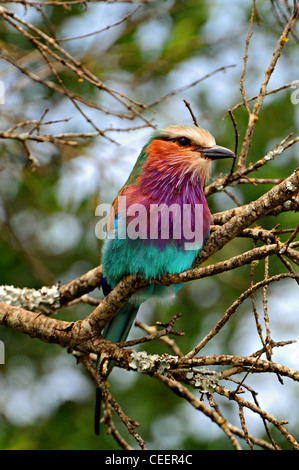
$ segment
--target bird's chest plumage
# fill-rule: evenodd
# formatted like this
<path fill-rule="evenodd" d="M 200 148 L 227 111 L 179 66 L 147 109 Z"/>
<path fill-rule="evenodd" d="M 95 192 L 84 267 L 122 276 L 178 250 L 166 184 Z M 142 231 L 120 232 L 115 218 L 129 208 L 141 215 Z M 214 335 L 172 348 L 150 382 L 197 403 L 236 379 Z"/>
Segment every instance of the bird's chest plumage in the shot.
<path fill-rule="evenodd" d="M 190 243 L 195 240 L 201 245 L 208 232 L 211 216 L 203 190 L 203 182 L 202 175 L 193 171 L 174 166 L 163 170 L 152 166 L 144 171 L 140 177 L 137 184 L 126 191 L 127 197 L 127 212 L 136 202 L 146 209 L 141 211 L 140 224 L 138 228 L 146 244 L 158 246 L 162 252 L 167 245 L 173 245 L 179 250 L 190 249 Z M 135 218 L 134 209 L 131 216 L 128 220 L 128 225 Z"/>
<path fill-rule="evenodd" d="M 164 178 L 156 173 L 143 174 L 136 185 L 126 188 L 122 193 L 123 200 L 118 206 L 114 237 L 106 240 L 103 249 L 103 256 L 104 272 L 108 283 L 113 287 L 126 274 L 140 274 L 149 279 L 158 278 L 167 273 L 177 273 L 191 267 L 203 243 L 209 232 L 210 212 L 203 192 L 202 181 L 196 178 L 190 179 L 190 175 L 168 174 L 168 178 Z M 163 286 L 156 286 L 156 291 Z"/>

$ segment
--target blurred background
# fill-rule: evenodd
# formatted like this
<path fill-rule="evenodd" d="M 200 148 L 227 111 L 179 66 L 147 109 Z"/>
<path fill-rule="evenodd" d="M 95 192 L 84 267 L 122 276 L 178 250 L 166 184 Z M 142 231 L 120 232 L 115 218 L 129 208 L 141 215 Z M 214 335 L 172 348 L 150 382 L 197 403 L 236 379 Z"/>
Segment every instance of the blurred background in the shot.
<path fill-rule="evenodd" d="M 240 80 L 252 0 L 167 0 L 147 3 L 101 2 L 67 8 L 51 5 L 25 8 L 12 2 L 4 6 L 55 38 L 75 38 L 59 43 L 108 86 L 139 102 L 152 106 L 142 114 L 158 127 L 172 124 L 193 124 L 183 99 L 190 103 L 199 123 L 214 135 L 218 144 L 234 149 L 234 129 L 226 111 L 241 101 Z M 108 94 L 62 69 L 58 72 L 66 87 L 109 112 L 82 105 L 84 112 L 101 129 L 113 129 L 102 136 L 83 140 L 76 148 L 48 143 L 30 143 L 30 149 L 40 163 L 32 169 L 27 166 L 27 155 L 22 145 L 12 140 L 0 140 L 0 284 L 38 288 L 58 282 L 65 283 L 101 263 L 101 241 L 95 237 L 95 208 L 100 202 L 110 203 L 126 180 L 142 147 L 152 131 L 141 119 L 132 121 L 119 116 L 119 104 Z M 73 357 L 56 345 L 47 345 L 19 333 L 0 328 L 0 339 L 5 343 L 5 364 L 0 366 L 0 449 L 118 449 L 116 442 L 104 433 L 99 438 L 93 435 L 94 386 Z M 138 431 L 151 449 L 230 449 L 231 445 L 218 427 L 151 378 L 115 369 L 110 379 L 111 391 L 127 415 L 142 424 Z M 181 290 L 174 305 L 163 305 L 150 301 L 141 307 L 139 319 L 149 324 L 159 321 L 166 322 L 177 312 L 184 314 L 175 327 L 186 334 L 176 341 L 185 354 L 210 330 L 226 309 L 249 285 L 250 266 L 218 276 L 188 283 Z M 91 132 L 95 130 L 68 98 L 32 81 L 4 59 L 0 63 L 0 78 L 5 87 L 5 103 L 0 104 L 0 127 L 2 131 L 21 121 L 39 119 L 48 108 L 45 120 L 53 122 L 43 132 Z M 256 95 L 280 34 L 292 2 L 257 1 L 258 13 L 255 17 L 245 79 L 246 98 Z M 293 98 L 297 84 L 266 97 L 249 153 L 249 160 L 253 162 L 261 158 L 291 132 L 299 132 L 299 105 Z M 289 419 L 288 430 L 298 439 L 298 390 L 288 378 L 282 386 L 276 376 L 262 375 L 248 378 L 248 383 L 257 391 L 260 404 L 266 411 L 280 419 Z M 243 303 L 237 314 L 205 349 L 204 354 L 225 354 L 248 355 L 261 347 L 254 320 L 250 301 Z M 298 339 L 298 290 L 295 281 L 285 280 L 269 287 L 270 328 L 274 341 Z M 46 79 L 55 80 L 32 44 L 2 18 L 0 22 L 0 52 L 14 55 L 20 62 Z M 269 91 L 299 79 L 298 35 L 289 38 L 269 84 Z M 268 164 L 256 176 L 263 178 L 285 178 L 298 164 L 298 143 Z M 272 186 L 243 184 L 229 189 L 242 205 L 256 198 Z M 273 361 L 298 369 L 299 348 L 294 344 L 274 351 Z M 244 239 L 236 239 L 209 261 L 215 262 L 235 255 L 252 247 L 252 243 Z M 271 217 L 261 221 L 262 227 L 270 229 L 280 222 L 283 228 L 293 228 L 298 222 L 298 214 L 284 213 L 278 219 Z M 93 309 L 87 304 L 61 310 L 57 317 L 68 321 L 83 318 Z M 236 206 L 231 198 L 223 193 L 211 196 L 208 202 L 213 213 Z M 249 433 L 265 438 L 265 431 L 260 419 L 252 413 L 245 413 Z M 240 428 L 238 411 L 233 405 L 217 398 L 217 402 L 228 420 Z M 234 111 L 241 141 L 247 124 L 247 112 L 241 107 Z M 152 353 L 170 352 L 161 343 L 155 342 L 141 347 Z M 270 259 L 270 274 L 285 271 L 279 259 Z M 213 178 L 229 169 L 226 162 L 218 162 L 213 169 Z M 256 281 L 263 278 L 263 262 L 256 267 Z M 136 447 L 121 423 L 118 430 Z M 133 328 L 131 338 L 143 335 L 141 330 Z M 225 68 L 202 81 L 198 80 L 220 68 Z M 262 301 L 257 294 L 257 305 L 262 316 Z M 273 431 L 273 435 L 284 448 L 288 447 Z M 79 37 L 101 30 L 98 34 Z"/>

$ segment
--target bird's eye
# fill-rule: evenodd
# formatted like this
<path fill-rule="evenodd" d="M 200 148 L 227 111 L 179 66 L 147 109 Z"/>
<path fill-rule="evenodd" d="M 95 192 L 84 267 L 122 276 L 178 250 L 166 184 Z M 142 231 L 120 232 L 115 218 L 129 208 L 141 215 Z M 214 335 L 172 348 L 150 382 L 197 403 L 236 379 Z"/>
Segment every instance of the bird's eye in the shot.
<path fill-rule="evenodd" d="M 184 137 L 179 137 L 177 140 L 178 144 L 183 147 L 189 146 L 190 144 L 190 140 L 188 138 Z"/>

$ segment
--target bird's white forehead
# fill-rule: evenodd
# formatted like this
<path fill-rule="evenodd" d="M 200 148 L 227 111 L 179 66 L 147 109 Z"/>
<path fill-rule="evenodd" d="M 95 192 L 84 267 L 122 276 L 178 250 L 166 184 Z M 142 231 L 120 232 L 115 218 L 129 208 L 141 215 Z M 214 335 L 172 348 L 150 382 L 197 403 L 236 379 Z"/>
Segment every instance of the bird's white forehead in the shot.
<path fill-rule="evenodd" d="M 184 125 L 180 126 L 173 125 L 163 129 L 163 134 L 167 135 L 168 138 L 186 137 L 191 140 L 192 143 L 198 145 L 205 147 L 211 147 L 215 145 L 215 140 L 213 136 L 209 132 L 202 128 L 194 126 L 188 126 Z"/>

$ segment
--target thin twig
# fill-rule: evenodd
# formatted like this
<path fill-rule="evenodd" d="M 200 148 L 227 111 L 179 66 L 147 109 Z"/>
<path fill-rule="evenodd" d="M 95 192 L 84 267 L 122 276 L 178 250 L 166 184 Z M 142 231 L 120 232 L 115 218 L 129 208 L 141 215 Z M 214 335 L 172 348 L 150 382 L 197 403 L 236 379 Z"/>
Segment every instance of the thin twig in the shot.
<path fill-rule="evenodd" d="M 199 127 L 198 124 L 197 120 L 191 108 L 190 102 L 189 104 L 185 99 L 183 100 L 185 104 L 191 115 L 193 122 L 196 127 Z"/>

